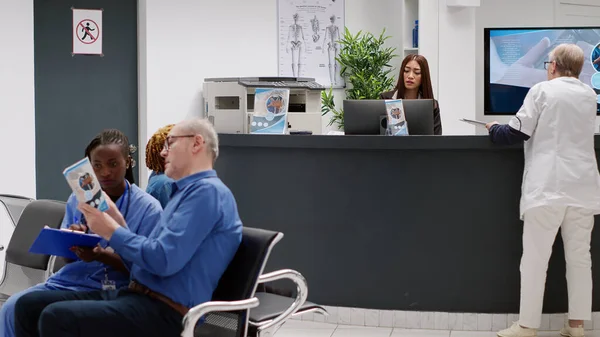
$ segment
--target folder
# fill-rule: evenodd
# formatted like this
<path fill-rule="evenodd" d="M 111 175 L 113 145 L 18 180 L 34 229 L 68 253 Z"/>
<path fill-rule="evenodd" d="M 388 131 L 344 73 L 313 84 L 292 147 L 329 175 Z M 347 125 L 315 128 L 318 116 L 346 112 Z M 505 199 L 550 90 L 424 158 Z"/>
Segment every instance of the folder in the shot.
<path fill-rule="evenodd" d="M 461 121 L 478 126 L 483 126 L 484 128 L 487 124 L 487 122 L 477 120 L 473 120 L 464 118 L 461 118 L 460 121 Z"/>
<path fill-rule="evenodd" d="M 29 250 L 30 253 L 60 256 L 63 257 L 76 260 L 78 259 L 77 255 L 69 250 L 72 246 L 91 247 L 96 246 L 102 239 L 98 234 L 88 234 L 78 231 L 63 229 L 57 229 L 46 227 L 41 230 L 41 231 Z"/>

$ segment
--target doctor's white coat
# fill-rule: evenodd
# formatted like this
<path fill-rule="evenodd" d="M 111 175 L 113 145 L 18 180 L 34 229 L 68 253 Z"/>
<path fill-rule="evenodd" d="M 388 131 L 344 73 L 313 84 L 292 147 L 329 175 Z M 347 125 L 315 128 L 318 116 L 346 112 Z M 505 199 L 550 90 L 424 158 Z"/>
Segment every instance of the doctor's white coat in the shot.
<path fill-rule="evenodd" d="M 531 137 L 524 145 L 525 162 L 520 207 L 520 218 L 529 209 L 541 206 L 571 206 L 594 210 L 596 214 L 600 214 L 600 178 L 595 153 L 594 140 L 597 106 L 597 96 L 591 88 L 574 77 L 560 77 L 555 79 L 539 83 L 532 87 L 528 93 L 520 110 L 509 122 L 510 127 Z"/>

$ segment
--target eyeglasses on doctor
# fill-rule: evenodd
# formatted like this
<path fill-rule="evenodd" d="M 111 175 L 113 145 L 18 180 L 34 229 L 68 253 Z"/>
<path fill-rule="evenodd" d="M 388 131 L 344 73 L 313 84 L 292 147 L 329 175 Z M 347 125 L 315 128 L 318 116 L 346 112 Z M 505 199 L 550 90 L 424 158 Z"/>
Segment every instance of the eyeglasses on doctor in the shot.
<path fill-rule="evenodd" d="M 173 140 L 179 138 L 184 138 L 195 137 L 195 135 L 177 135 L 173 136 L 168 136 L 165 140 L 163 147 L 165 150 L 169 151 L 174 142 Z"/>

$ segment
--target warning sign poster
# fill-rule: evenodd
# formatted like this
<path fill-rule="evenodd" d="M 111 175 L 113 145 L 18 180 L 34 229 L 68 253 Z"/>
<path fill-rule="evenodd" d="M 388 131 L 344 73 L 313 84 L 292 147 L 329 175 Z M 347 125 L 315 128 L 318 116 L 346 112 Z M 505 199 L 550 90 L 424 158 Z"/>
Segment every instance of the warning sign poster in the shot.
<path fill-rule="evenodd" d="M 102 41 L 103 37 L 102 26 L 102 14 L 104 12 L 100 9 L 77 9 L 73 8 L 73 49 L 72 54 L 83 54 L 102 55 Z"/>

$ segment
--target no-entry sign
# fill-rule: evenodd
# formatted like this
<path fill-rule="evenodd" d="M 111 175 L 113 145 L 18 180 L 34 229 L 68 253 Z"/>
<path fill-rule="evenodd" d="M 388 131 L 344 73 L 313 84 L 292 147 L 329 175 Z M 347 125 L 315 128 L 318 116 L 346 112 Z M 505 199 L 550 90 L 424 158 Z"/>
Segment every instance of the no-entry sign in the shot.
<path fill-rule="evenodd" d="M 99 9 L 77 9 L 73 8 L 73 49 L 72 54 L 91 54 L 102 55 L 102 40 L 103 36 L 102 25 L 102 15 L 103 11 Z"/>

